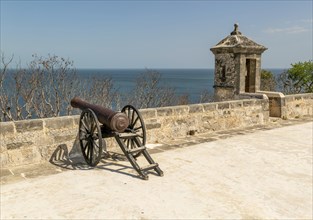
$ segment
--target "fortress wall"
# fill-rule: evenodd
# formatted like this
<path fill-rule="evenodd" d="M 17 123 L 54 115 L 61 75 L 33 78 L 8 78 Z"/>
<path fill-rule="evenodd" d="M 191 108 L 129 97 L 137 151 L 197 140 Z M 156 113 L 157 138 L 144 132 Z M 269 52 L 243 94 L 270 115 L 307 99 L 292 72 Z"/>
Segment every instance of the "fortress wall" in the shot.
<path fill-rule="evenodd" d="M 286 95 L 285 97 L 285 101 L 284 118 L 289 119 L 294 118 L 298 118 L 306 116 L 313 116 L 313 93 L 307 93 L 305 94 Z"/>
<path fill-rule="evenodd" d="M 241 100 L 209 103 L 203 104 L 197 104 L 181 106 L 167 107 L 152 109 L 145 109 L 141 110 L 148 131 L 147 138 L 149 143 L 166 143 L 175 140 L 176 137 L 185 137 L 189 135 L 195 135 L 199 133 L 208 133 L 221 130 L 225 130 L 235 128 L 241 128 L 265 123 L 269 120 L 268 99 L 250 99 L 248 100 Z"/>
<path fill-rule="evenodd" d="M 22 165 L 29 164 L 38 163 L 42 161 L 48 161 L 57 147 L 63 145 L 72 146 L 77 136 L 79 116 L 65 116 L 63 117 L 49 118 L 28 120 L 9 122 L 0 122 L 0 129 L 1 130 L 0 137 L 1 166 L 5 167 L 6 166 Z"/>
<path fill-rule="evenodd" d="M 266 123 L 269 119 L 269 104 L 268 99 L 248 99 L 241 100 L 211 103 L 169 107 L 145 109 L 140 110 L 143 116 L 147 129 L 147 143 L 169 143 L 177 137 L 186 137 L 189 135 L 196 135 L 200 133 L 207 133 L 234 128 L 242 128 Z M 59 147 L 78 154 L 79 145 L 77 139 L 79 116 L 66 116 L 62 117 L 8 122 L 0 122 L 0 141 L 1 163 L 2 167 L 16 166 L 43 162 L 49 160 Z M 117 145 L 113 139 L 106 141 L 109 151 L 116 149 Z"/>

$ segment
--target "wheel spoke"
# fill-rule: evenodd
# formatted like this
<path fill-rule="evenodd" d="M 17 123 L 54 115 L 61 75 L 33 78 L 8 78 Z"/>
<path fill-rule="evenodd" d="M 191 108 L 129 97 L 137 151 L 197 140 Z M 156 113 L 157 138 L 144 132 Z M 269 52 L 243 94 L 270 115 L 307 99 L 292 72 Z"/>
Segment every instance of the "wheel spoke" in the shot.
<path fill-rule="evenodd" d="M 87 153 L 85 154 L 87 158 L 89 158 L 90 148 L 90 141 L 88 141 L 86 146 L 85 151 L 88 151 L 84 153 Z"/>
<path fill-rule="evenodd" d="M 93 160 L 92 162 L 94 152 L 92 151 L 94 151 L 93 142 L 90 142 L 90 163 L 93 164 Z"/>
<path fill-rule="evenodd" d="M 85 140 L 83 140 L 81 141 L 82 147 L 82 152 L 84 153 L 86 149 L 88 142 L 86 138 Z M 86 144 L 83 143 L 84 141 L 85 143 Z"/>
<path fill-rule="evenodd" d="M 87 129 L 90 133 L 91 128 L 89 116 L 89 114 L 86 114 L 88 115 L 84 118 L 86 127 L 87 127 Z"/>
<path fill-rule="evenodd" d="M 130 125 L 133 127 L 134 127 L 136 123 L 139 119 L 139 116 L 137 116 L 136 120 Z"/>
<path fill-rule="evenodd" d="M 82 125 L 85 129 L 87 132 L 89 130 L 87 125 L 86 124 L 85 119 L 86 121 L 86 117 L 83 117 L 81 121 L 82 123 L 81 122 Z"/>
<path fill-rule="evenodd" d="M 142 124 L 141 126 L 133 129 L 134 130 L 136 131 L 143 128 Z"/>
<path fill-rule="evenodd" d="M 80 138 L 81 141 L 85 140 L 85 141 L 89 138 L 85 135 L 81 137 Z"/>
<path fill-rule="evenodd" d="M 131 140 L 127 139 L 127 147 L 129 150 L 129 145 L 130 141 Z"/>
<path fill-rule="evenodd" d="M 97 119 L 93 119 L 91 125 L 91 133 L 94 133 L 97 128 L 97 122 L 95 120 Z"/>
<path fill-rule="evenodd" d="M 94 148 L 95 146 L 97 147 L 93 149 L 98 149 L 99 147 L 99 142 L 98 144 L 95 140 L 94 143 Z"/>
<path fill-rule="evenodd" d="M 93 139 L 97 140 L 101 138 L 99 134 L 100 133 L 93 133 L 92 138 L 93 136 Z"/>
<path fill-rule="evenodd" d="M 79 131 L 83 133 L 87 134 L 87 130 L 84 128 L 80 128 Z"/>
<path fill-rule="evenodd" d="M 132 126 L 133 124 L 134 117 L 135 115 L 135 111 L 133 109 L 131 118 L 130 123 Z"/>

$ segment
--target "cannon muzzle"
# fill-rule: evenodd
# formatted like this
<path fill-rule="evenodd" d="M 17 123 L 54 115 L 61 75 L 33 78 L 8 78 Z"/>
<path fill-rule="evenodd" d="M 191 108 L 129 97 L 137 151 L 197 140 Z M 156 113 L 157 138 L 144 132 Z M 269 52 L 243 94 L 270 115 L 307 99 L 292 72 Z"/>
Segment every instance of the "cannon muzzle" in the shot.
<path fill-rule="evenodd" d="M 97 105 L 91 104 L 83 100 L 78 97 L 74 97 L 70 102 L 72 107 L 81 109 L 82 110 L 86 109 L 90 109 L 95 113 L 97 117 L 99 122 L 105 125 L 113 131 L 122 132 L 129 126 L 129 120 L 126 114 L 120 112 L 116 112 L 110 109 Z"/>

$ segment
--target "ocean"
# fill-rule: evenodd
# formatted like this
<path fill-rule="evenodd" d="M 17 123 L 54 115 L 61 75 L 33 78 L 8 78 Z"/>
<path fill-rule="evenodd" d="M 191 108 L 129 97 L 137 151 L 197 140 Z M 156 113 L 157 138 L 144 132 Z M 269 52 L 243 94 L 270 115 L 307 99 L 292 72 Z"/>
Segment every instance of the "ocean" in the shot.
<path fill-rule="evenodd" d="M 197 103 L 199 100 L 202 92 L 206 89 L 209 93 L 213 94 L 214 90 L 213 88 L 214 80 L 214 69 L 151 69 L 151 70 L 159 72 L 161 75 L 160 85 L 163 86 L 174 88 L 176 95 L 180 96 L 183 95 L 189 95 L 189 103 Z M 131 92 L 134 87 L 135 87 L 136 81 L 140 74 L 147 72 L 145 69 L 77 69 L 77 73 L 80 78 L 85 79 L 94 78 L 92 77 L 101 78 L 105 78 L 109 77 L 112 79 L 114 87 L 121 93 L 126 93 Z M 271 71 L 275 75 L 282 73 L 285 69 L 264 69 Z"/>

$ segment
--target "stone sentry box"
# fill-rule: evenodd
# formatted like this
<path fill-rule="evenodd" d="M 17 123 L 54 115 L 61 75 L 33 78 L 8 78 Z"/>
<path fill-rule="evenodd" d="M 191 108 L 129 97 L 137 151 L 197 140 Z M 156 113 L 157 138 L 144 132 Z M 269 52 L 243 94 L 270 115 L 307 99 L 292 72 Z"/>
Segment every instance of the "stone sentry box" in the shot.
<path fill-rule="evenodd" d="M 211 48 L 211 50 L 215 56 L 215 72 L 214 87 L 215 91 L 214 96 L 215 101 L 221 101 L 237 99 L 239 94 L 246 93 L 254 93 L 260 90 L 261 66 L 261 55 L 267 48 L 259 44 L 258 44 L 241 34 L 238 29 L 238 24 L 235 25 L 234 31 L 215 46 Z"/>

